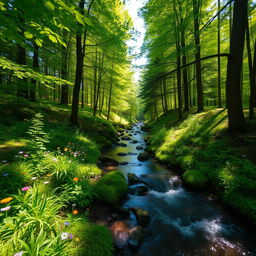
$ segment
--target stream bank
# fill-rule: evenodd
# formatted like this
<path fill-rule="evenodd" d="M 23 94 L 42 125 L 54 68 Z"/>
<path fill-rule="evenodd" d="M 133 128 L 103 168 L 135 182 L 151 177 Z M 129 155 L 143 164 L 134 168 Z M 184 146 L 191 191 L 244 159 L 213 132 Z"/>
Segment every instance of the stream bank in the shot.
<path fill-rule="evenodd" d="M 109 221 L 101 224 L 108 225 L 114 234 L 118 249 L 115 255 L 142 255 L 153 256 L 204 255 L 230 255 L 234 256 L 247 255 L 256 255 L 256 238 L 244 228 L 236 224 L 236 221 L 221 207 L 214 202 L 213 198 L 204 195 L 200 193 L 190 191 L 185 188 L 176 172 L 168 169 L 163 165 L 158 163 L 154 160 L 150 159 L 143 161 L 138 161 L 138 154 L 142 152 L 146 145 L 144 139 L 146 133 L 141 130 L 141 124 L 133 126 L 131 130 L 126 130 L 121 136 L 121 141 L 105 152 L 104 156 L 118 161 L 122 165 L 114 166 L 108 165 L 103 169 L 107 172 L 110 170 L 117 170 L 122 173 L 127 177 L 128 173 L 134 173 L 138 179 L 132 187 L 131 183 L 129 187 L 129 192 L 121 205 L 122 213 L 113 213 L 109 212 Z M 139 226 L 145 226 L 136 233 L 140 244 L 136 246 L 129 245 L 129 233 Z M 149 214 L 148 223 L 138 223 L 138 216 L 135 211 L 139 209 Z M 138 186 L 145 187 L 149 190 L 139 194 L 135 191 Z M 141 232 L 143 235 L 142 239 L 140 236 Z"/>

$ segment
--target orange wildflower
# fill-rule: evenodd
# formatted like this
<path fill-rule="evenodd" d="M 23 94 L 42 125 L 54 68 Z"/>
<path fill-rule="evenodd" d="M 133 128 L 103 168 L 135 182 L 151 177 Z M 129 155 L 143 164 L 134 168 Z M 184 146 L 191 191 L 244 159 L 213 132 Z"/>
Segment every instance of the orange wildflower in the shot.
<path fill-rule="evenodd" d="M 78 182 L 79 178 L 75 177 L 74 179 L 73 177 L 73 181 Z"/>
<path fill-rule="evenodd" d="M 79 214 L 78 213 L 78 210 L 74 210 L 71 212 L 75 215 Z"/>
<path fill-rule="evenodd" d="M 9 197 L 5 198 L 1 200 L 0 199 L 0 203 L 5 204 L 3 203 L 8 203 L 14 198 L 12 197 Z"/>
<path fill-rule="evenodd" d="M 66 146 L 64 149 L 65 152 L 69 151 L 69 150 Z"/>

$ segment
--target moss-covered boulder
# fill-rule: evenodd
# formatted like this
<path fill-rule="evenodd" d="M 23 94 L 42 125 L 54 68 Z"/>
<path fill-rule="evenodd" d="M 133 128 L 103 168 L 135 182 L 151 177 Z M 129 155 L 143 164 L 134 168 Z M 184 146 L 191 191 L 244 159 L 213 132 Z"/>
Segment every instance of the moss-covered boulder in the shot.
<path fill-rule="evenodd" d="M 195 188 L 201 189 L 206 187 L 209 181 L 208 177 L 202 172 L 198 170 L 188 170 L 183 174 L 183 178 L 186 184 Z"/>
<path fill-rule="evenodd" d="M 120 172 L 115 171 L 111 172 L 110 172 L 105 175 L 99 180 L 95 186 L 95 191 L 96 197 L 98 200 L 113 206 L 117 206 L 125 194 L 127 192 L 128 188 L 125 177 Z"/>

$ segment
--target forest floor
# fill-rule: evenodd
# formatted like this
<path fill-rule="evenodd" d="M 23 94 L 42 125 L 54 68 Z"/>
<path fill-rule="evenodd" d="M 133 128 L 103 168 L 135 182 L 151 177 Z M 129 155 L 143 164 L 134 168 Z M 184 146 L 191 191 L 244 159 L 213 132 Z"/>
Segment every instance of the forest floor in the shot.
<path fill-rule="evenodd" d="M 197 114 L 192 111 L 186 114 L 186 119 L 177 122 L 177 114 L 172 111 L 166 116 L 161 116 L 159 120 L 150 124 L 151 128 L 148 150 L 152 151 L 158 159 L 171 167 L 176 167 L 181 171 L 183 179 L 188 186 L 199 191 L 209 191 L 213 192 L 224 202 L 238 213 L 247 218 L 256 225 L 256 171 L 256 126 L 255 122 L 250 122 L 245 133 L 238 135 L 229 135 L 227 129 L 227 113 L 225 109 L 218 109 L 214 110 L 208 109 L 207 111 Z"/>
<path fill-rule="evenodd" d="M 112 122 L 105 120 L 104 113 L 102 117 L 94 117 L 89 107 L 79 110 L 79 127 L 73 127 L 69 125 L 70 106 L 62 106 L 56 103 L 44 102 L 32 102 L 12 96 L 0 95 L 0 178 L 0 220 L 1 224 L 0 233 L 0 255 L 7 256 L 26 250 L 33 250 L 35 245 L 41 248 L 47 248 L 47 255 L 55 255 L 56 250 L 62 255 L 86 255 L 90 256 L 101 255 L 111 256 L 114 248 L 111 232 L 105 227 L 91 222 L 89 205 L 95 199 L 94 187 L 97 183 L 102 173 L 98 167 L 101 151 L 106 147 L 111 145 L 117 139 L 116 128 L 129 124 L 124 118 L 121 125 L 119 116 L 111 116 Z M 31 229 L 40 227 L 42 238 L 46 245 L 30 238 L 25 246 L 13 238 L 18 237 L 21 241 L 32 234 Z M 42 113 L 42 119 L 33 119 L 37 113 Z M 43 238 L 46 234 L 53 239 L 48 241 Z M 40 147 L 45 148 L 43 152 Z M 14 227 L 11 231 L 10 225 Z M 36 195 L 40 194 L 40 198 Z"/>

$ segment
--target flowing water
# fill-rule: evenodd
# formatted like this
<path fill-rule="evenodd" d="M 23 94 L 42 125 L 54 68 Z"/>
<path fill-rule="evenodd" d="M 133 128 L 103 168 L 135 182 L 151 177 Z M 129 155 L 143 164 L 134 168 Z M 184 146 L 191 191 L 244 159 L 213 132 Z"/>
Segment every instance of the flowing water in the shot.
<path fill-rule="evenodd" d="M 191 192 L 184 188 L 180 179 L 175 173 L 151 159 L 144 162 L 137 161 L 137 156 L 142 150 L 136 150 L 137 145 L 145 147 L 144 137 L 146 133 L 140 130 L 140 125 L 135 125 L 132 129 L 126 132 L 134 140 L 138 140 L 137 144 L 131 143 L 131 141 L 121 141 L 127 143 L 127 147 L 115 146 L 107 151 L 106 155 L 115 159 L 121 162 L 128 162 L 128 165 L 122 166 L 118 166 L 117 170 L 121 171 L 123 174 L 134 173 L 150 188 L 149 192 L 144 196 L 139 196 L 128 194 L 128 199 L 123 202 L 123 206 L 128 208 L 137 207 L 147 210 L 150 214 L 150 222 L 145 229 L 145 236 L 137 255 L 146 256 L 210 256 L 214 255 L 221 256 L 225 256 L 256 255 L 256 237 L 250 232 L 236 223 L 233 217 L 232 217 L 214 201 L 202 194 L 194 192 Z M 118 152 L 128 154 L 123 156 L 117 156 Z M 136 255 L 131 252 L 126 251 L 125 255 Z"/>

